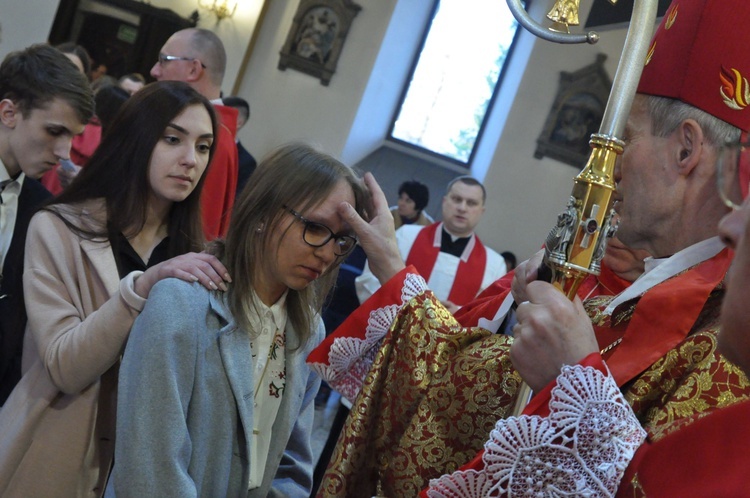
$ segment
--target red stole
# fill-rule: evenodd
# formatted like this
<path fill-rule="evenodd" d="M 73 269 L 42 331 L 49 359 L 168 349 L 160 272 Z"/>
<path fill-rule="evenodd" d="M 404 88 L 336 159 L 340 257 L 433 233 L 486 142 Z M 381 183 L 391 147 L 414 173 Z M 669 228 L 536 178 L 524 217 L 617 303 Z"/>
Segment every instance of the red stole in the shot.
<path fill-rule="evenodd" d="M 484 290 L 473 300 L 460 308 L 454 315 L 461 325 L 465 327 L 477 327 L 480 319 L 484 318 L 489 320 L 494 318 L 511 289 L 511 284 L 514 277 L 514 270 L 513 269 Z M 577 292 L 578 296 L 583 300 L 601 295 L 617 295 L 630 285 L 630 283 L 614 274 L 606 264 L 602 264 L 600 276 L 589 275 L 582 283 Z"/>
<path fill-rule="evenodd" d="M 474 233 L 460 258 L 454 282 L 449 293 L 448 300 L 460 306 L 464 305 L 474 299 L 480 291 L 484 275 L 487 256 L 485 247 Z M 424 228 L 418 233 L 406 259 L 406 265 L 413 265 L 428 282 L 440 251 L 442 232 L 442 223 L 435 223 Z"/>
<path fill-rule="evenodd" d="M 686 338 L 695 324 L 710 294 L 722 281 L 730 265 L 733 253 L 725 248 L 715 256 L 657 285 L 645 293 L 638 302 L 621 343 L 607 360 L 607 364 L 614 379 L 621 386 L 636 377 Z"/>

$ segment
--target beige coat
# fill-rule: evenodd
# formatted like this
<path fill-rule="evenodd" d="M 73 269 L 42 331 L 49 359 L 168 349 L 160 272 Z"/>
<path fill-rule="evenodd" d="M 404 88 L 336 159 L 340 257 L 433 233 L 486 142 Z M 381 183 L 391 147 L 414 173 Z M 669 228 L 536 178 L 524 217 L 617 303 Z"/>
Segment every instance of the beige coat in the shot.
<path fill-rule="evenodd" d="M 24 271 L 24 292 L 29 319 L 24 340 L 22 378 L 0 411 L 0 497 L 92 497 L 101 495 L 114 451 L 117 364 L 133 321 L 146 302 L 133 291 L 133 279 L 141 272 L 133 272 L 120 282 L 113 253 L 108 242 L 86 240 L 73 233 L 60 218 L 49 212 L 39 212 L 32 218 L 27 237 Z M 64 208 L 71 217 L 99 227 L 104 222 L 105 210 L 102 200 Z"/>

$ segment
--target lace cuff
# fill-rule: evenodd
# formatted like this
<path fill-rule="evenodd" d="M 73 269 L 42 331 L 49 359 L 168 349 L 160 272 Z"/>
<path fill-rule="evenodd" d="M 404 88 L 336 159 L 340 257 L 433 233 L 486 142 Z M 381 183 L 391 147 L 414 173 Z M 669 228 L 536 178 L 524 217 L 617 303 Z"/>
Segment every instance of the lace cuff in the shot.
<path fill-rule="evenodd" d="M 400 283 L 400 292 L 389 292 L 393 285 L 383 286 L 330 336 L 327 341 L 317 348 L 327 348 L 327 354 L 321 355 L 321 351 L 314 351 L 308 359 L 309 366 L 320 375 L 330 386 L 352 403 L 356 398 L 386 334 L 402 307 L 416 296 L 428 290 L 426 282 L 419 274 L 406 272 L 401 282 L 395 282 L 396 286 Z M 363 309 L 369 303 L 375 308 L 370 311 Z"/>
<path fill-rule="evenodd" d="M 564 366 L 552 394 L 549 417 L 528 416 L 514 417 L 498 421 L 485 446 L 482 470 L 460 471 L 431 480 L 427 495 L 432 498 L 462 498 L 496 496 L 523 497 L 613 497 L 627 466 L 646 435 L 612 377 L 593 368 L 577 366 Z"/>

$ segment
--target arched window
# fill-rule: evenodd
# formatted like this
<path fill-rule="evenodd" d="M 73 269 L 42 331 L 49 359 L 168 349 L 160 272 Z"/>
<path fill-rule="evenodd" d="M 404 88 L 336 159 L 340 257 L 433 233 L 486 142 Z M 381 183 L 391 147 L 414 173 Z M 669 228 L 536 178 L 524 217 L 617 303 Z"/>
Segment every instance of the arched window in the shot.
<path fill-rule="evenodd" d="M 389 140 L 444 158 L 453 163 L 468 167 L 471 163 L 476 145 L 481 136 L 486 117 L 502 80 L 503 73 L 519 27 L 503 0 L 437 0 L 423 42 L 389 132 Z"/>

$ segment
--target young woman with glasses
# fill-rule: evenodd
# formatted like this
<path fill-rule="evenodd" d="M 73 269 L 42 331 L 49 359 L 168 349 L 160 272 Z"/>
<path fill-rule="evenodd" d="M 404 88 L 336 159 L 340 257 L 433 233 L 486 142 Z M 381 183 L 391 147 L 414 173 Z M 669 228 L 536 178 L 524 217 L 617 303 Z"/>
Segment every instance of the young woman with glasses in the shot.
<path fill-rule="evenodd" d="M 340 212 L 348 204 L 362 214 L 367 196 L 363 183 L 347 166 L 302 144 L 292 144 L 281 148 L 262 161 L 236 204 L 226 239 L 213 243 L 212 252 L 228 267 L 233 283 L 225 295 L 171 278 L 154 287 L 145 309 L 133 327 L 120 372 L 116 460 L 107 496 L 264 496 L 309 497 L 313 466 L 310 442 L 314 412 L 314 400 L 320 381 L 304 362 L 308 354 L 325 336 L 319 313 L 326 295 L 335 281 L 339 265 L 357 242 Z"/>

